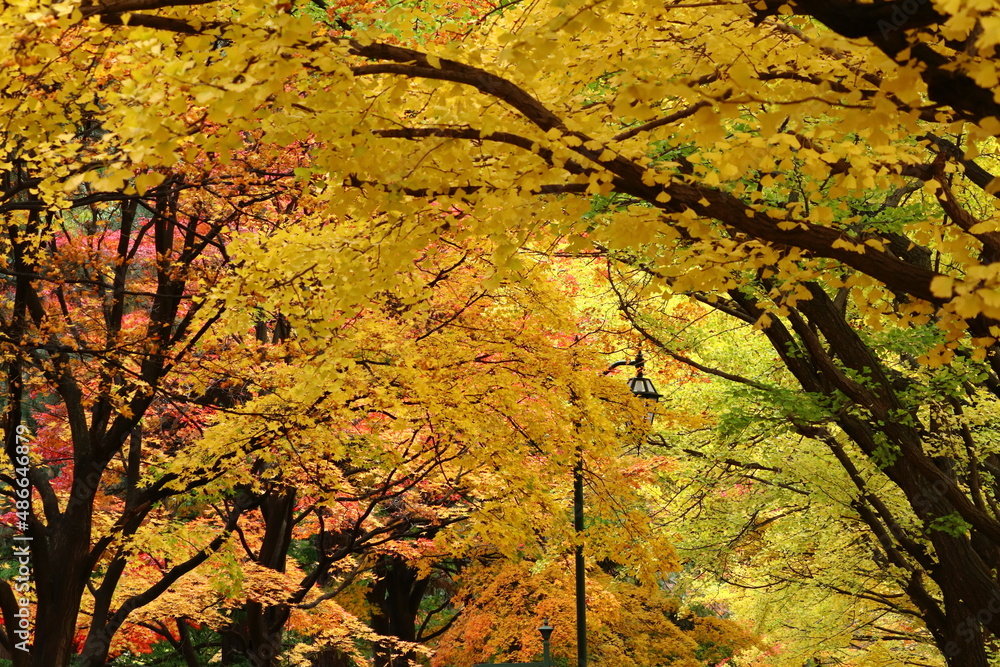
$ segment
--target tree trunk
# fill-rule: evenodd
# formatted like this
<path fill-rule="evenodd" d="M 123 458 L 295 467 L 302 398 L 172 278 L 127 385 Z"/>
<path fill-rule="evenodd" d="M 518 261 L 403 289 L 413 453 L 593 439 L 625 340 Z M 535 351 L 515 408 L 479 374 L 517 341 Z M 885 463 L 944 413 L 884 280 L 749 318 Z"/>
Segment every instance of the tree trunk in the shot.
<path fill-rule="evenodd" d="M 375 580 L 366 596 L 375 608 L 371 623 L 372 629 L 379 634 L 406 642 L 416 642 L 416 620 L 422 598 L 428 583 L 427 578 L 420 578 L 417 570 L 398 557 L 383 555 L 375 569 Z M 413 651 L 400 651 L 389 644 L 375 647 L 373 658 L 375 667 L 408 667 L 410 661 L 416 657 Z"/>

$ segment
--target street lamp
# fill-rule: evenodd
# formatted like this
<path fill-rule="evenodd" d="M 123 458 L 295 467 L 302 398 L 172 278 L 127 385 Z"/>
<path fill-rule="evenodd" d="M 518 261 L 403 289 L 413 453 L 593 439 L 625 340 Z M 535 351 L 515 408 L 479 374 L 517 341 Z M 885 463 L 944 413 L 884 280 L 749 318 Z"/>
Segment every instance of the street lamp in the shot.
<path fill-rule="evenodd" d="M 543 654 L 542 661 L 538 661 L 521 663 L 477 663 L 472 667 L 551 667 L 550 649 L 550 645 L 549 641 L 554 628 L 550 626 L 546 618 L 538 629 L 542 637 L 543 643 Z"/>
<path fill-rule="evenodd" d="M 631 361 L 622 361 L 613 363 L 603 375 L 607 375 L 620 366 L 628 365 L 636 368 L 636 376 L 628 380 L 629 389 L 636 396 L 645 400 L 658 401 L 661 396 L 656 390 L 651 380 L 643 375 L 645 361 L 640 350 L 635 359 Z M 652 425 L 654 414 L 652 411 L 647 414 L 647 421 Z"/>
<path fill-rule="evenodd" d="M 574 468 L 574 529 L 577 535 L 577 543 L 575 547 L 575 564 L 578 667 L 587 667 L 586 623 L 586 605 L 585 566 L 583 552 L 582 534 L 584 530 L 583 463 L 583 451 L 581 446 Z M 636 368 L 636 376 L 628 380 L 629 388 L 633 394 L 644 400 L 657 401 L 661 396 L 656 390 L 651 380 L 643 376 L 644 360 L 640 350 L 633 361 L 622 361 L 613 363 L 603 375 L 607 375 L 620 366 L 628 365 Z M 647 415 L 647 420 L 651 424 L 655 413 L 651 411 Z"/>
<path fill-rule="evenodd" d="M 656 401 L 662 396 L 656 390 L 651 380 L 643 376 L 642 366 L 637 368 L 636 376 L 628 380 L 628 384 L 630 389 L 633 394 L 642 399 Z"/>

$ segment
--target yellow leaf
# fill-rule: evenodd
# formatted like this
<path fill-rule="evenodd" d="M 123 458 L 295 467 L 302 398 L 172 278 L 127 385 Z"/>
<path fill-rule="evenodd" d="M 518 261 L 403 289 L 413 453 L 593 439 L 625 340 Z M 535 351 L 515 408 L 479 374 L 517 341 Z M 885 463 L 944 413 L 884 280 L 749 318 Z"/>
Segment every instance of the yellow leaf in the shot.
<path fill-rule="evenodd" d="M 950 298 L 953 293 L 953 285 L 954 281 L 950 276 L 939 275 L 932 279 L 930 285 L 930 289 L 933 295 L 940 298 Z"/>

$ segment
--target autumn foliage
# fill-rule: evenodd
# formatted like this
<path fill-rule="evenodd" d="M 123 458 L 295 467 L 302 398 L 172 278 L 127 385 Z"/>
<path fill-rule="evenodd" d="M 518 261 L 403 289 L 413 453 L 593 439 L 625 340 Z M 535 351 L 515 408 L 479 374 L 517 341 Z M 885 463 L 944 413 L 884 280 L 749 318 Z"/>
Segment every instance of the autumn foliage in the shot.
<path fill-rule="evenodd" d="M 595 662 L 612 665 L 990 664 L 1000 632 L 996 404 L 1000 391 L 1000 238 L 996 229 L 999 5 L 938 0 L 746 2 L 251 2 L 146 0 L 16 2 L 0 7 L 0 213 L 3 217 L 0 352 L 4 386 L 3 553 L 6 574 L 20 568 L 14 538 L 31 541 L 31 592 L 0 583 L 1 643 L 15 667 L 148 663 L 402 667 L 409 660 L 445 666 L 538 655 L 534 625 L 547 613 L 557 622 L 555 656 L 572 656 L 566 557 L 581 543 L 589 564 Z M 672 400 L 649 431 L 642 407 L 606 369 L 642 346 Z M 570 476 L 581 459 L 587 492 L 586 530 L 572 530 Z M 20 608 L 31 608 L 30 650 L 17 650 Z"/>

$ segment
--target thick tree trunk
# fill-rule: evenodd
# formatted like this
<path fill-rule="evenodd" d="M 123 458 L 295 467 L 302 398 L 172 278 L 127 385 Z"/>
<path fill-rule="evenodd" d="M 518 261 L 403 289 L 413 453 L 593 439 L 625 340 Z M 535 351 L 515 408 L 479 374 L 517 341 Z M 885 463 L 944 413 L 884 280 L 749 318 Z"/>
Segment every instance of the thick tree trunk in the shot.
<path fill-rule="evenodd" d="M 261 505 L 265 531 L 257 561 L 260 565 L 278 572 L 284 572 L 292 535 L 294 512 L 297 496 L 294 488 L 284 488 L 269 493 Z M 273 667 L 281 654 L 284 625 L 287 620 L 289 612 L 287 605 L 273 605 L 265 606 L 256 602 L 246 604 L 246 656 L 254 667 Z"/>
<path fill-rule="evenodd" d="M 379 634 L 407 642 L 415 642 L 417 613 L 429 580 L 420 577 L 417 570 L 398 558 L 384 555 L 375 568 L 375 581 L 369 590 L 367 598 L 376 607 L 371 622 L 372 629 Z M 375 647 L 373 657 L 375 667 L 408 667 L 410 661 L 416 657 L 412 651 L 400 651 L 389 645 Z"/>

